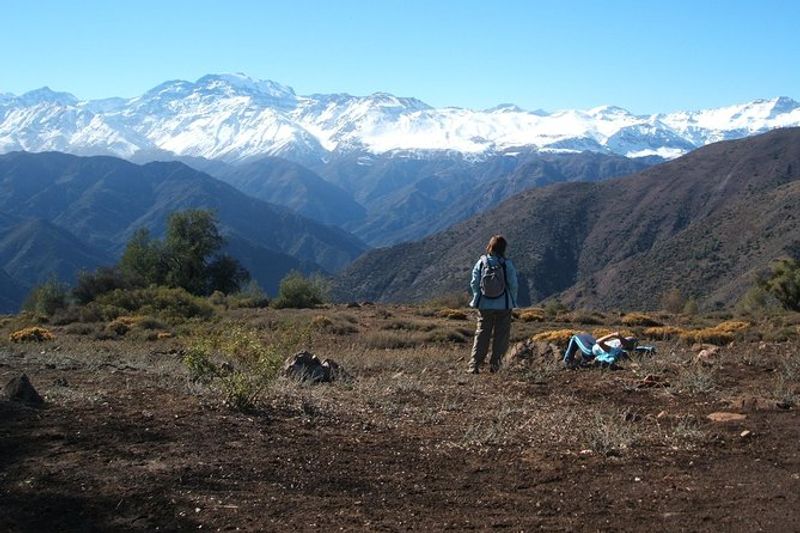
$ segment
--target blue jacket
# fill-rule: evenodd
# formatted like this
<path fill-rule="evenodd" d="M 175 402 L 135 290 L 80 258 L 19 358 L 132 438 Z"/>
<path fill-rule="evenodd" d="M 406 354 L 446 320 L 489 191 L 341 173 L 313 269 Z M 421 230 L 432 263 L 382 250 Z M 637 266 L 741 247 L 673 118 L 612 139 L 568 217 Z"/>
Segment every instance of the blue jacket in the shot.
<path fill-rule="evenodd" d="M 472 269 L 472 273 L 470 286 L 473 297 L 469 305 L 474 308 L 485 309 L 511 309 L 517 307 L 518 283 L 517 272 L 511 260 L 505 258 L 506 282 L 507 282 L 506 291 L 508 298 L 504 295 L 500 297 L 492 299 L 481 295 L 480 287 L 482 264 L 482 258 L 480 258 Z M 500 261 L 499 257 L 489 254 L 488 259 L 490 265 L 495 265 Z"/>

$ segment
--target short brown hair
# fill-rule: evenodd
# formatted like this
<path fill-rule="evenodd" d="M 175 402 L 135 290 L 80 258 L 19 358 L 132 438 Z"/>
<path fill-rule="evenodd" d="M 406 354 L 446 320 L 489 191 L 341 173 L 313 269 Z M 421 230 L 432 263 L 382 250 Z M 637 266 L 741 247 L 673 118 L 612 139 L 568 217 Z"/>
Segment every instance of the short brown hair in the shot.
<path fill-rule="evenodd" d="M 486 247 L 486 253 L 493 255 L 498 255 L 502 257 L 505 257 L 507 242 L 505 238 L 501 235 L 495 235 L 490 238 L 489 242 Z"/>

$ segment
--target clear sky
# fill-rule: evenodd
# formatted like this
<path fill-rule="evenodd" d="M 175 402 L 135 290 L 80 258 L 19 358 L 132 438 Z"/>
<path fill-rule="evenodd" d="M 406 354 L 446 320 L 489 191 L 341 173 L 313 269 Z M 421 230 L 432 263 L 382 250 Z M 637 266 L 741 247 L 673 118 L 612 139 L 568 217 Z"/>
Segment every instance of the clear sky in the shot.
<path fill-rule="evenodd" d="M 637 113 L 703 108 L 783 95 L 800 99 L 800 1 L 792 0 L 597 0 L 593 1 L 353 0 L 190 0 L 131 1 L 127 0 L 0 0 L 0 92 L 20 93 L 46 85 L 85 98 L 137 95 L 170 78 L 194 80 L 207 73 L 238 72 L 292 86 L 298 93 L 343 92 L 360 95 L 381 91 L 419 98 L 432 105 L 485 108 L 509 101 L 528 109 L 586 108 L 604 104 L 616 104 Z"/>

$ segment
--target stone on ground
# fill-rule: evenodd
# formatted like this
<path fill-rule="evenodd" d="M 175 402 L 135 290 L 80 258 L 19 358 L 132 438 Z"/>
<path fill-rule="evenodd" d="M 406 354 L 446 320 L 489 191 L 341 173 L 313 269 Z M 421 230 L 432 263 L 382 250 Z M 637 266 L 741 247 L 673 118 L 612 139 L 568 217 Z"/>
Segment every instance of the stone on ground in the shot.
<path fill-rule="evenodd" d="M 26 374 L 23 373 L 21 376 L 13 378 L 7 383 L 4 389 L 4 396 L 9 400 L 18 402 L 35 407 L 43 404 L 44 400 L 34 388 Z"/>

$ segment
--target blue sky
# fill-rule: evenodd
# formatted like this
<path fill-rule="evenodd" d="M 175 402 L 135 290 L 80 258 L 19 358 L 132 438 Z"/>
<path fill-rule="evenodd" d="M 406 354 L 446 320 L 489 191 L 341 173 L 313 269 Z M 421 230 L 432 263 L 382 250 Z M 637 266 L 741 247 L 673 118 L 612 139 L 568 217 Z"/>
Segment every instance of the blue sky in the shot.
<path fill-rule="evenodd" d="M 800 41 L 797 37 L 800 3 L 793 0 L 596 1 L 346 0 L 238 1 L 172 0 L 150 1 L 96 1 L 0 0 L 0 92 L 20 93 L 45 85 L 83 97 L 134 96 L 168 79 L 194 80 L 207 73 L 237 72 L 290 85 L 299 93 L 336 92 L 363 94 L 379 91 L 420 98 L 432 105 L 483 108 L 510 101 L 528 109 L 586 108 L 611 103 L 638 113 L 703 108 L 783 95 L 800 99 Z"/>

